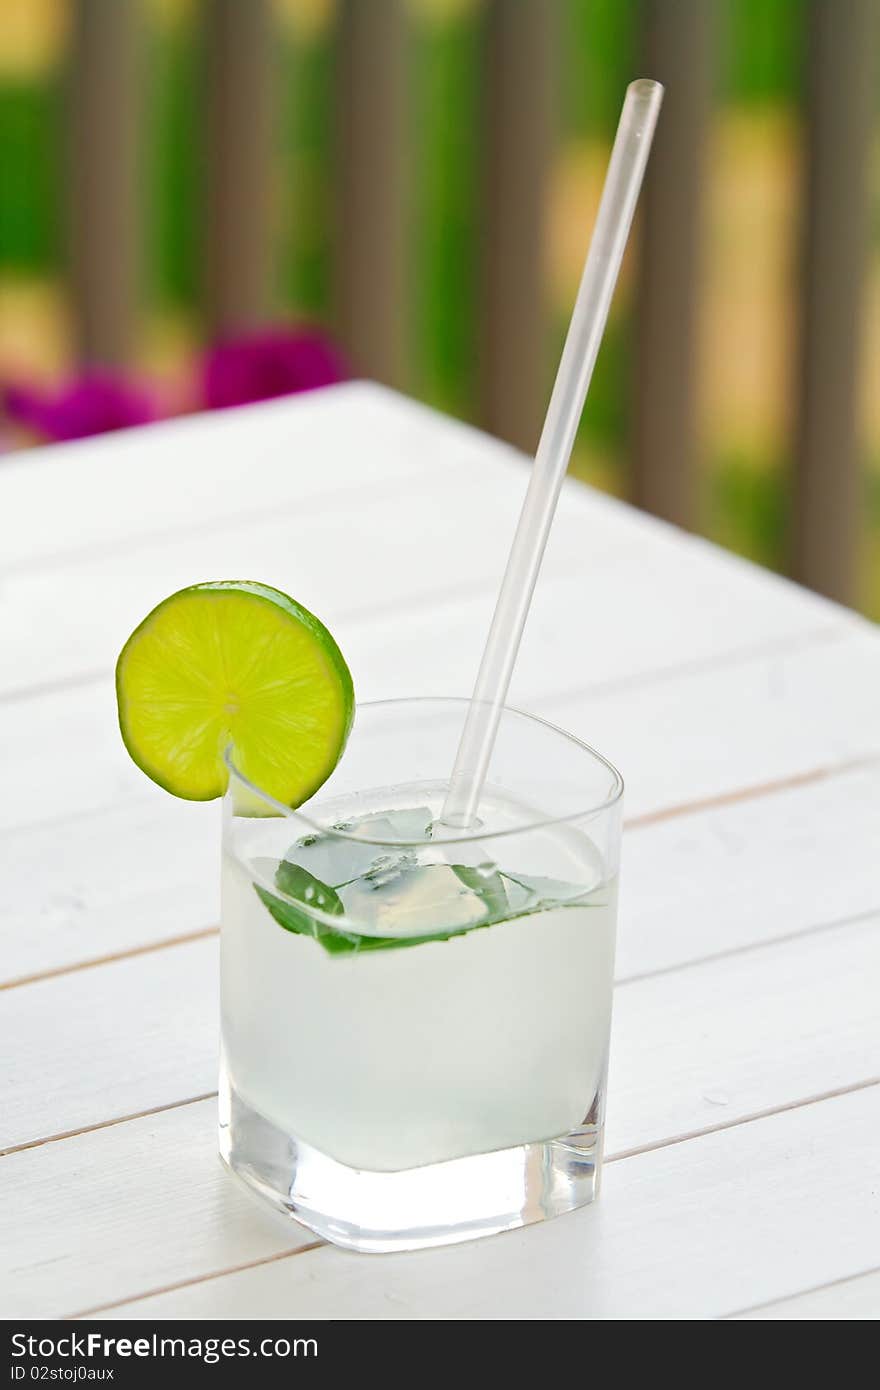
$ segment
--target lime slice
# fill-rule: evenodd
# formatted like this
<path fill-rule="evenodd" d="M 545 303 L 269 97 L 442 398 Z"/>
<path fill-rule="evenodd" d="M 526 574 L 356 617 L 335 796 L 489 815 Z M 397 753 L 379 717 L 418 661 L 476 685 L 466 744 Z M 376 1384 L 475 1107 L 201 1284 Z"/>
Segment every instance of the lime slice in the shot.
<path fill-rule="evenodd" d="M 298 806 L 314 793 L 332 772 L 344 748 L 353 719 L 354 699 L 351 676 L 337 645 L 322 623 L 288 596 L 268 586 L 246 580 L 198 584 L 173 594 L 156 607 L 127 640 L 116 666 L 116 685 L 121 735 L 131 757 L 150 778 L 177 796 L 193 800 L 209 800 L 224 794 L 229 776 L 222 755 L 231 744 L 238 768 L 257 786 L 284 805 Z"/>

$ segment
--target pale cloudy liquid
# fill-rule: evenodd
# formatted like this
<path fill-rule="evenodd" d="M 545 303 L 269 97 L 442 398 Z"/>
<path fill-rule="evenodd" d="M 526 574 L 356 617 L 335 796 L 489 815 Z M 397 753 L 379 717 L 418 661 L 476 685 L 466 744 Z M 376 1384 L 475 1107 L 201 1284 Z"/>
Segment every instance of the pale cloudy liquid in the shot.
<path fill-rule="evenodd" d="M 462 934 L 409 946 L 330 953 L 315 938 L 282 928 L 255 890 L 252 872 L 227 854 L 223 870 L 222 1011 L 224 1062 L 240 1098 L 287 1134 L 352 1168 L 390 1172 L 562 1136 L 585 1122 L 604 1077 L 610 1017 L 617 883 L 604 877 L 597 853 L 584 836 L 568 828 L 540 831 L 544 852 L 552 850 L 553 866 L 568 862 L 578 893 L 567 905 L 550 905 L 478 927 L 483 905 L 460 887 L 452 898 L 444 887 L 442 922 L 425 886 L 446 882 L 454 850 L 433 852 L 431 877 L 403 872 L 389 887 L 383 878 L 371 919 L 373 877 L 342 890 L 361 930 L 383 938 L 430 935 L 445 928 Z"/>

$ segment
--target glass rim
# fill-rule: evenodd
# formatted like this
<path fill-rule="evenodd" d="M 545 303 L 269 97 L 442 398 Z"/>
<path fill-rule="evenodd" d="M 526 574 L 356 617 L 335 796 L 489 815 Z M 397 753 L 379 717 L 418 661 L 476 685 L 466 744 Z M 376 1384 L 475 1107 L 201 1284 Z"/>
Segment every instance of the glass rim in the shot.
<path fill-rule="evenodd" d="M 430 841 L 425 838 L 391 840 L 353 834 L 322 823 L 301 808 L 288 806 L 277 800 L 249 778 L 235 763 L 233 744 L 228 744 L 222 757 L 230 775 L 226 796 L 233 778 L 253 795 L 278 812 L 280 816 L 301 821 L 315 833 L 380 847 L 401 849 L 421 847 L 429 843 L 448 845 L 464 844 L 479 840 L 493 840 L 595 817 L 620 802 L 624 791 L 624 780 L 617 768 L 601 753 L 578 737 L 541 716 L 504 704 L 501 714 L 510 714 L 540 726 L 563 738 L 603 766 L 610 775 L 611 787 L 605 797 L 563 815 L 555 816 L 544 815 L 501 830 L 485 832 L 478 824 L 464 833 L 454 826 L 452 835 L 433 836 Z M 356 727 L 357 710 L 379 710 L 401 705 L 434 704 L 452 704 L 465 707 L 471 702 L 468 696 L 428 696 L 397 697 L 359 702 L 356 707 L 354 731 Z"/>

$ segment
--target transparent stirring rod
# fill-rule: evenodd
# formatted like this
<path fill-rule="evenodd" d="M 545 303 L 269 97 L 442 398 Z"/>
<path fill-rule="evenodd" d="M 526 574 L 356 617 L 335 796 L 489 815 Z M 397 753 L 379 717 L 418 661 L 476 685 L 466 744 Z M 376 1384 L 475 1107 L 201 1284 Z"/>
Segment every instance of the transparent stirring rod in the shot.
<path fill-rule="evenodd" d="M 588 255 L 523 505 L 462 734 L 441 818 L 446 825 L 465 828 L 474 822 L 528 612 L 604 329 L 645 170 L 663 94 L 662 84 L 642 78 L 628 85 Z"/>

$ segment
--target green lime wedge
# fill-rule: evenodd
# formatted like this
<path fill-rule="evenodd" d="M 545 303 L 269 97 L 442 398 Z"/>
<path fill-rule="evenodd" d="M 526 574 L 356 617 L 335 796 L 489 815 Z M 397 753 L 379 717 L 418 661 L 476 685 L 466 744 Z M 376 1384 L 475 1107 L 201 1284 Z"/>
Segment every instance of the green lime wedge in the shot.
<path fill-rule="evenodd" d="M 224 794 L 228 778 L 223 753 L 231 744 L 238 768 L 254 783 L 283 805 L 298 806 L 315 792 L 332 772 L 345 746 L 355 712 L 351 674 L 333 638 L 319 620 L 286 595 L 268 586 L 246 580 L 197 584 L 173 594 L 154 609 L 129 637 L 117 661 L 116 684 L 120 729 L 129 755 L 152 780 L 182 799 L 209 800 Z"/>

